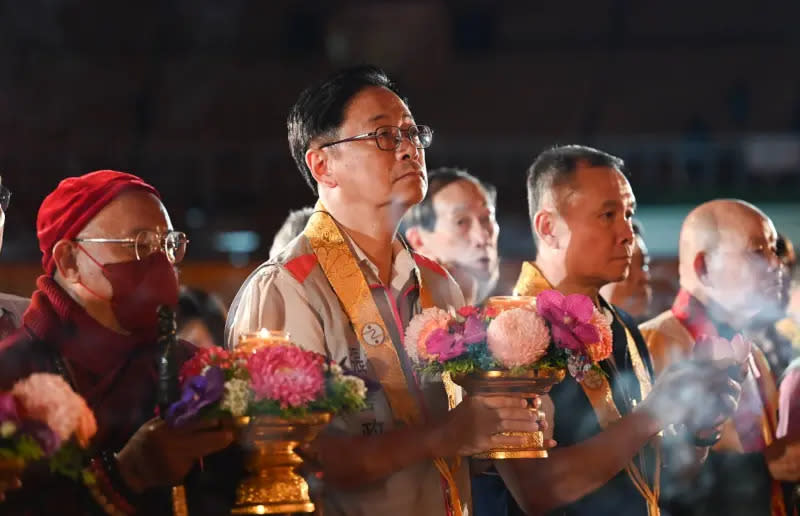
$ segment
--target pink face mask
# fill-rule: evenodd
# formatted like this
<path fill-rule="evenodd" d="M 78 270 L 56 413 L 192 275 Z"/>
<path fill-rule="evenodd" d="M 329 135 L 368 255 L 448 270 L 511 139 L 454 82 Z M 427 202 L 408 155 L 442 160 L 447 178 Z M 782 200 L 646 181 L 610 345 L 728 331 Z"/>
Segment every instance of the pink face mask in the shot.
<path fill-rule="evenodd" d="M 157 336 L 158 321 L 157 308 L 163 304 L 174 308 L 178 302 L 179 289 L 176 271 L 163 252 L 155 252 L 143 259 L 117 263 L 101 264 L 81 247 L 82 251 L 100 268 L 112 287 L 113 292 L 111 299 L 104 298 L 83 285 L 90 292 L 99 298 L 110 302 L 115 317 L 122 328 L 137 336 L 145 336 L 154 340 Z"/>

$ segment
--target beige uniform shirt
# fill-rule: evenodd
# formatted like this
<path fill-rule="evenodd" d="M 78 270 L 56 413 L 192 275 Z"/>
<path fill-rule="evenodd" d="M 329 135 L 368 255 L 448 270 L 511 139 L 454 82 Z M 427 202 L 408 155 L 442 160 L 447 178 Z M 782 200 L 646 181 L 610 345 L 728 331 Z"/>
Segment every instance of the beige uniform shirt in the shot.
<path fill-rule="evenodd" d="M 378 381 L 339 302 L 304 235 L 300 235 L 275 258 L 256 269 L 241 288 L 231 308 L 226 331 L 226 340 L 229 348 L 235 347 L 239 334 L 263 328 L 288 331 L 293 342 L 301 347 L 318 352 L 368 378 Z M 378 309 L 401 357 L 406 356 L 402 346 L 404 331 L 411 317 L 421 310 L 414 267 L 416 263 L 437 307 L 459 308 L 465 303 L 456 283 L 440 266 L 406 250 L 399 241 L 395 242 L 390 285 L 381 285 L 377 268 L 351 240 L 350 245 L 369 284 Z M 445 501 L 440 474 L 431 461 L 410 466 L 372 484 L 348 492 L 326 485 L 324 505 L 326 516 L 395 515 L 421 516 L 446 514 Z M 390 408 L 382 391 L 377 389 L 368 396 L 367 408 L 359 413 L 335 418 L 329 430 L 355 435 L 375 435 L 390 431 L 403 423 L 393 420 Z M 448 410 L 446 394 L 440 377 L 419 377 L 419 386 L 427 414 L 433 418 L 440 417 Z M 456 477 L 465 516 L 471 506 L 467 460 L 463 459 Z"/>

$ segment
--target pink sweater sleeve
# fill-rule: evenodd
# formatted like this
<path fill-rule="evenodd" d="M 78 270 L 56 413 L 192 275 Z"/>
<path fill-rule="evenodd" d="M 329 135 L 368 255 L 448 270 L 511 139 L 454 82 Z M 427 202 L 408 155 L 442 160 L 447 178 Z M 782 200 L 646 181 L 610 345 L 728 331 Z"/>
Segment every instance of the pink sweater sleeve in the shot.
<path fill-rule="evenodd" d="M 788 435 L 800 435 L 800 368 L 796 367 L 788 370 L 780 385 L 779 394 L 779 419 L 777 433 L 778 438 Z"/>

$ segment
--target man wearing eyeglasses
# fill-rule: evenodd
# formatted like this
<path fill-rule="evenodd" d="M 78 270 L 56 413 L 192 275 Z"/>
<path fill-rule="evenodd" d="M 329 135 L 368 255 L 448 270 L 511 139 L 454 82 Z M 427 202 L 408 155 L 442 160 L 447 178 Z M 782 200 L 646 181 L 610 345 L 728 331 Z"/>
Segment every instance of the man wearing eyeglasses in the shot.
<path fill-rule="evenodd" d="M 160 305 L 176 306 L 178 298 L 178 283 L 174 265 L 183 259 L 188 241 L 183 233 L 175 232 L 157 190 L 134 175 L 105 170 L 63 180 L 41 205 L 36 223 L 44 273 L 37 281 L 30 308 L 24 314 L 23 327 L 0 343 L 0 391 L 10 388 L 15 381 L 38 371 L 60 374 L 91 405 L 99 428 L 91 446 L 96 453 L 89 466 L 98 481 L 92 487 L 54 477 L 23 479 L 23 488 L 7 494 L 7 501 L 0 510 L 4 514 L 152 514 L 163 514 L 169 505 L 168 493 L 162 489 L 180 482 L 199 459 L 232 443 L 232 433 L 202 424 L 175 430 L 154 416 L 158 378 L 156 363 L 162 351 L 158 345 L 157 310 Z M 176 360 L 187 358 L 192 351 L 182 345 L 176 351 Z M 40 496 L 47 485 L 47 497 Z"/>
<path fill-rule="evenodd" d="M 22 324 L 22 315 L 29 305 L 30 300 L 22 297 L 4 293 L 0 293 L 0 340 L 14 332 Z M 7 211 L 10 203 L 11 195 L 11 191 L 4 185 L 2 185 L 2 177 L 0 177 L 0 249 L 2 249 L 3 238 Z"/>
<path fill-rule="evenodd" d="M 432 129 L 417 124 L 407 105 L 384 73 L 372 66 L 346 70 L 303 92 L 288 117 L 289 143 L 298 168 L 320 199 L 303 233 L 274 258 L 255 271 L 238 293 L 228 320 L 228 346 L 235 347 L 239 334 L 264 328 L 288 331 L 295 344 L 326 355 L 380 385 L 368 395 L 368 407 L 359 413 L 337 418 L 310 451 L 323 470 L 326 492 L 323 500 L 325 515 L 458 515 L 471 513 L 467 459 L 459 459 L 499 444 L 520 444 L 518 439 L 499 435 L 500 430 L 531 431 L 538 428 L 534 415 L 518 400 L 502 397 L 487 399 L 473 396 L 448 413 L 448 397 L 440 378 L 415 374 L 403 346 L 405 328 L 412 316 L 428 306 L 460 308 L 464 301 L 457 285 L 443 268 L 406 248 L 396 233 L 405 211 L 423 198 L 427 187 L 425 150 L 432 142 Z"/>

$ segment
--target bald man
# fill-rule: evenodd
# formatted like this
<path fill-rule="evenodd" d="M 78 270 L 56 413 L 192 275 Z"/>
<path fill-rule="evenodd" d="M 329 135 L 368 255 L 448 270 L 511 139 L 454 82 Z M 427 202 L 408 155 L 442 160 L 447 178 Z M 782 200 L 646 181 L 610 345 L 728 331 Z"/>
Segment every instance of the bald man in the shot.
<path fill-rule="evenodd" d="M 640 326 L 641 332 L 647 342 L 657 375 L 672 363 L 691 358 L 696 339 L 705 334 L 728 338 L 747 329 L 758 315 L 775 309 L 780 300 L 781 266 L 776 250 L 777 233 L 770 219 L 755 206 L 740 200 L 716 200 L 698 206 L 686 217 L 680 234 L 679 259 L 680 290 L 671 309 Z M 697 481 L 674 496 L 689 514 L 758 514 L 785 515 L 787 510 L 778 481 L 795 482 L 800 479 L 800 445 L 786 438 L 776 440 L 777 395 L 774 379 L 763 353 L 754 346 L 748 373 L 742 384 L 742 398 L 736 413 L 724 426 L 703 473 Z"/>

